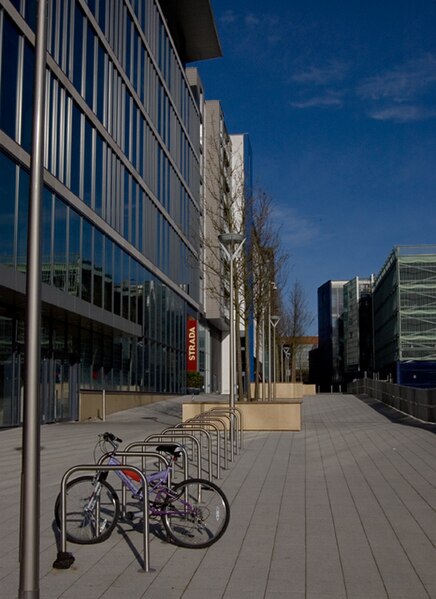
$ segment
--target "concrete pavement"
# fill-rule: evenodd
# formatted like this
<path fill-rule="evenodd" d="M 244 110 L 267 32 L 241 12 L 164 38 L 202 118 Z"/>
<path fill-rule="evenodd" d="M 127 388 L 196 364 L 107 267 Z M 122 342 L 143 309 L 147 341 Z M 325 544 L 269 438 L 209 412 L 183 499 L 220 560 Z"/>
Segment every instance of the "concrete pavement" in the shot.
<path fill-rule="evenodd" d="M 436 599 L 436 435 L 430 430 L 409 425 L 407 420 L 391 418 L 352 395 L 319 395 L 304 398 L 302 432 L 246 432 L 244 448 L 218 482 L 231 502 L 231 520 L 224 538 L 206 550 L 179 549 L 151 534 L 150 552 L 151 573 L 142 572 L 140 562 L 142 535 L 126 523 L 102 544 L 91 546 L 67 545 L 77 560 L 69 570 L 52 569 L 57 552 L 53 523 L 53 506 L 63 472 L 73 464 L 94 462 L 92 452 L 97 433 L 110 429 L 128 443 L 181 421 L 181 397 L 109 416 L 107 422 L 61 423 L 41 427 L 41 532 L 40 599 L 68 598 L 93 599 L 101 598 L 194 599 L 265 599 Z M 2 517 L 0 553 L 0 596 L 9 599 L 17 596 L 19 567 L 18 558 L 19 482 L 21 463 L 21 429 L 0 430 L 0 513 Z"/>

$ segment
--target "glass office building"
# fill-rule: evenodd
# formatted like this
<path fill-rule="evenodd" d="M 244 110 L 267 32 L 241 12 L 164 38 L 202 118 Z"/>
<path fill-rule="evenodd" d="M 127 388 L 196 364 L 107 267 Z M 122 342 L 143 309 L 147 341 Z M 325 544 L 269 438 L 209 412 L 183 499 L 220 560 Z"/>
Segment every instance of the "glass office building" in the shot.
<path fill-rule="evenodd" d="M 322 391 L 330 390 L 332 386 L 341 384 L 343 373 L 343 319 L 344 299 L 343 288 L 347 281 L 328 281 L 318 288 L 318 329 L 319 345 L 318 350 L 319 370 L 317 374 L 317 383 Z"/>
<path fill-rule="evenodd" d="M 200 302 L 199 228 L 201 216 L 200 113 L 184 71 L 185 63 L 219 55 L 219 44 L 208 0 L 200 1 L 197 17 L 190 15 L 189 3 L 181 0 L 174 9 L 165 1 L 49 0 L 48 11 L 43 211 L 42 216 L 42 300 L 41 393 L 43 422 L 77 417 L 78 388 L 177 393 L 185 386 L 186 356 L 186 324 L 188 316 L 198 317 Z M 0 426 L 20 423 L 23 373 L 26 256 L 34 62 L 35 0 L 0 1 Z M 187 32 L 201 30 L 191 44 Z"/>
<path fill-rule="evenodd" d="M 381 378 L 389 378 L 401 385 L 432 388 L 436 386 L 436 246 L 398 246 L 393 249 L 376 280 L 373 296 L 374 312 L 375 366 Z"/>

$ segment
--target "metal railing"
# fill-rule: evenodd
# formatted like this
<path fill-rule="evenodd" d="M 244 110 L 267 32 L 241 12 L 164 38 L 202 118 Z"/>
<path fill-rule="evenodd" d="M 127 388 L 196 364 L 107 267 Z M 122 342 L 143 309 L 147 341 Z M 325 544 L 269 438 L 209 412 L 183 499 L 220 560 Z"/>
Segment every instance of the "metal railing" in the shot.
<path fill-rule="evenodd" d="M 399 385 L 385 381 L 364 378 L 351 382 L 347 388 L 348 392 L 356 395 L 365 394 L 386 404 L 401 412 L 409 415 L 422 421 L 432 423 L 436 422 L 436 389 L 425 389 Z"/>

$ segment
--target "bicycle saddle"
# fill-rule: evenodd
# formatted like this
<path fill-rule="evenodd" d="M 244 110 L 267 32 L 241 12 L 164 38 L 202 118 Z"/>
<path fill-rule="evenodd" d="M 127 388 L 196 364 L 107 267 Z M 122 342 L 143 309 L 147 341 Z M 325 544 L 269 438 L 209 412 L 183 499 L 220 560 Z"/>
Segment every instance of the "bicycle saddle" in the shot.
<path fill-rule="evenodd" d="M 163 444 L 156 447 L 156 451 L 163 452 L 167 453 L 175 457 L 179 457 L 181 455 L 180 446 L 175 444 Z"/>

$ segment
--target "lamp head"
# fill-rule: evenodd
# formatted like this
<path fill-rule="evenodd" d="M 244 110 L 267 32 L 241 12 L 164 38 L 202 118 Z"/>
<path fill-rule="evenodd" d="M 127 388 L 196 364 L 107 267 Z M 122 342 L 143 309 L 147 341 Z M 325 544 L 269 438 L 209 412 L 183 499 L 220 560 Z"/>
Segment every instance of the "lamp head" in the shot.
<path fill-rule="evenodd" d="M 236 244 L 240 244 L 244 239 L 244 236 L 240 233 L 236 233 L 230 232 L 228 233 L 224 233 L 219 235 L 218 238 L 219 240 L 223 245 L 232 247 Z"/>

